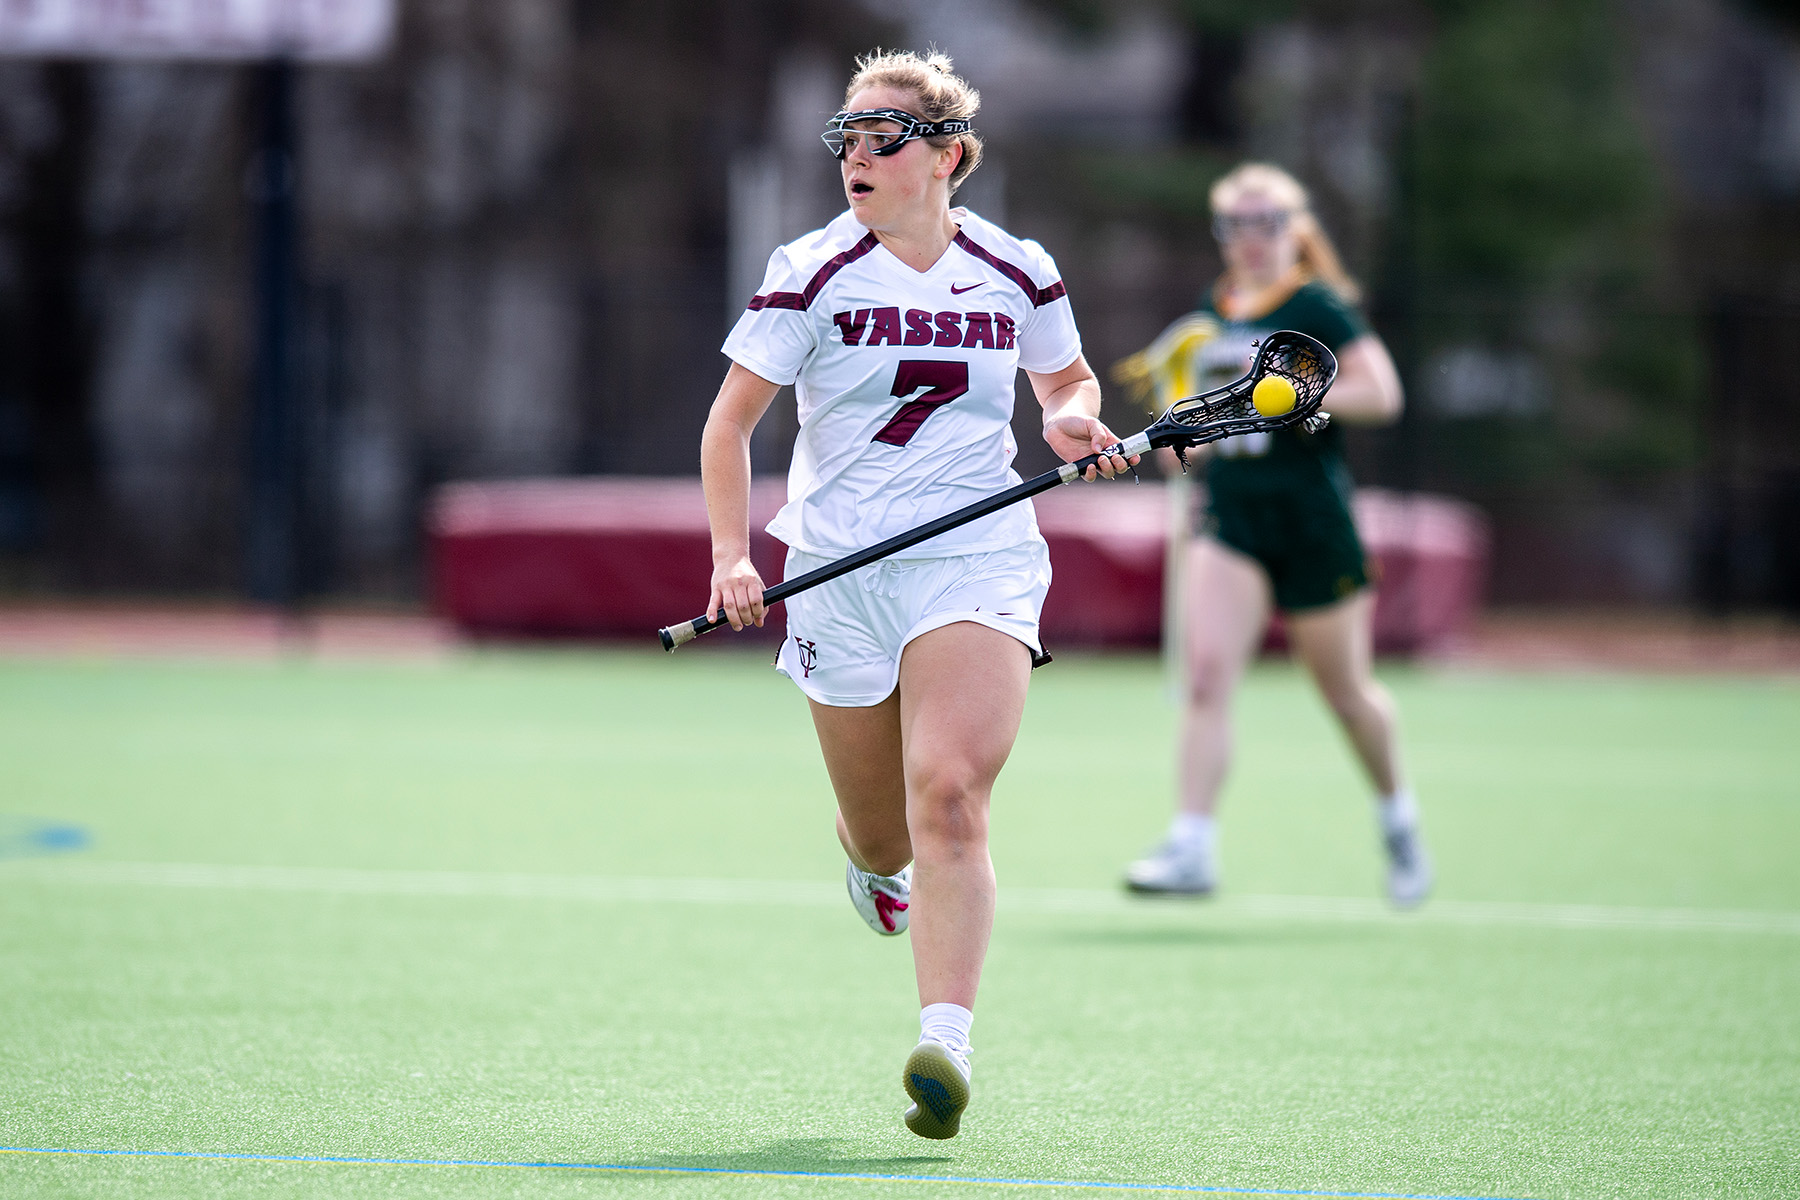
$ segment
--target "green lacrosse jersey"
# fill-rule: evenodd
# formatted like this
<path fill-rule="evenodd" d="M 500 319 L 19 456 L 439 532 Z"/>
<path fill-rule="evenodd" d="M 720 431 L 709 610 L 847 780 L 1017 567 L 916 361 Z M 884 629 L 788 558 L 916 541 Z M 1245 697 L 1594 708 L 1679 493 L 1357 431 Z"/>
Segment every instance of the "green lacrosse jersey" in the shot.
<path fill-rule="evenodd" d="M 1332 424 L 1316 435 L 1295 428 L 1242 435 L 1217 443 L 1207 469 L 1208 501 L 1203 528 L 1222 544 L 1257 561 L 1268 575 L 1276 607 L 1285 612 L 1299 612 L 1337 603 L 1367 587 L 1372 572 L 1356 529 L 1351 508 L 1353 486 L 1344 453 L 1342 429 Z M 1357 313 L 1324 284 L 1312 280 L 1298 286 L 1268 313 L 1248 321 L 1225 321 L 1209 295 L 1200 311 L 1221 321 L 1222 332 L 1199 348 L 1196 364 L 1203 389 L 1231 382 L 1243 374 L 1252 355 L 1251 342 L 1277 330 L 1290 329 L 1312 336 L 1334 352 L 1368 331 Z"/>

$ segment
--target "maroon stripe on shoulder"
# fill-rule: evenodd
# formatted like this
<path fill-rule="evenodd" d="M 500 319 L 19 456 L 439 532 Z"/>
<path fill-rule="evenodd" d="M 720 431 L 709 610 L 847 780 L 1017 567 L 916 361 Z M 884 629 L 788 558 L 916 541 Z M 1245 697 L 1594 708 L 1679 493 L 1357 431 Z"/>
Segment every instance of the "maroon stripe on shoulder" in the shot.
<path fill-rule="evenodd" d="M 820 267 L 808 283 L 804 292 L 773 292 L 753 297 L 747 306 L 751 312 L 772 308 L 805 311 L 830 279 L 844 267 L 870 252 L 878 245 L 875 234 L 870 232 L 851 248 L 835 256 Z"/>
<path fill-rule="evenodd" d="M 871 231 L 850 249 L 834 257 L 821 266 L 809 282 L 804 293 L 805 305 L 810 306 L 827 282 L 841 269 L 872 251 L 879 244 L 875 234 Z"/>
<path fill-rule="evenodd" d="M 998 257 L 977 244 L 959 229 L 954 241 L 956 245 L 1000 271 L 1017 284 L 1037 308 L 1066 296 L 1066 286 L 1059 280 L 1044 288 L 1039 288 L 1025 270 Z"/>

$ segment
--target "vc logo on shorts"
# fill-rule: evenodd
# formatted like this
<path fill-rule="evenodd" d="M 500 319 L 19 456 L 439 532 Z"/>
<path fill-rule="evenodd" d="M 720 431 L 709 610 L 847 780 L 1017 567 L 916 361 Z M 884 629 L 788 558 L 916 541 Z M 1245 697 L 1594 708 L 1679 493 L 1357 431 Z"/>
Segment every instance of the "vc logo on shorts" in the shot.
<path fill-rule="evenodd" d="M 796 635 L 794 639 L 797 649 L 798 659 L 803 671 L 803 678 L 810 678 L 810 672 L 817 664 L 816 642 L 805 640 Z"/>

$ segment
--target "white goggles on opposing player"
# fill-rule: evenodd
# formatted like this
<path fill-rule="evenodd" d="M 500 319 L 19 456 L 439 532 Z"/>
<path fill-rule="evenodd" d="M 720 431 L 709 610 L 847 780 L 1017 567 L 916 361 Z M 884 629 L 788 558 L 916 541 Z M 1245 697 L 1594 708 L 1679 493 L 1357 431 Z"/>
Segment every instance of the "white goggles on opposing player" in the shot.
<path fill-rule="evenodd" d="M 1223 214 L 1215 216 L 1212 227 L 1215 239 L 1222 243 L 1234 242 L 1249 236 L 1265 240 L 1280 236 L 1288 228 L 1293 214 L 1285 209 L 1266 212 L 1247 214 Z"/>
<path fill-rule="evenodd" d="M 948 118 L 935 122 L 925 121 L 905 111 L 891 108 L 881 108 L 869 110 L 840 111 L 831 119 L 821 137 L 835 158 L 844 159 L 850 138 L 859 138 L 872 155 L 885 156 L 895 153 L 908 141 L 942 135 L 952 135 L 971 132 L 971 123 L 966 118 Z M 898 130 L 849 129 L 850 122 L 882 121 L 900 125 Z"/>

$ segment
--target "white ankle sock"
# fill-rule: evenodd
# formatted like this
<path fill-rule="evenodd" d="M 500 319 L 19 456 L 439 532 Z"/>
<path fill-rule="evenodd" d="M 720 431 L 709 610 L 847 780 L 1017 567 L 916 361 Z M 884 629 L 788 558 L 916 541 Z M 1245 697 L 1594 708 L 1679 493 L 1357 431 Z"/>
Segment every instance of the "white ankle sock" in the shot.
<path fill-rule="evenodd" d="M 1170 826 L 1169 839 L 1179 849 L 1190 851 L 1210 852 L 1216 839 L 1216 824 L 1214 816 L 1184 812 L 1178 812 Z"/>
<path fill-rule="evenodd" d="M 945 1002 L 926 1005 L 921 1011 L 921 1040 L 934 1040 L 965 1059 L 971 1054 L 970 1035 L 973 1017 L 972 1011 L 960 1005 Z"/>
<path fill-rule="evenodd" d="M 1419 815 L 1415 797 L 1411 789 L 1402 787 L 1389 796 L 1380 798 L 1376 805 L 1378 819 L 1384 832 L 1390 833 L 1413 828 L 1417 824 Z"/>

